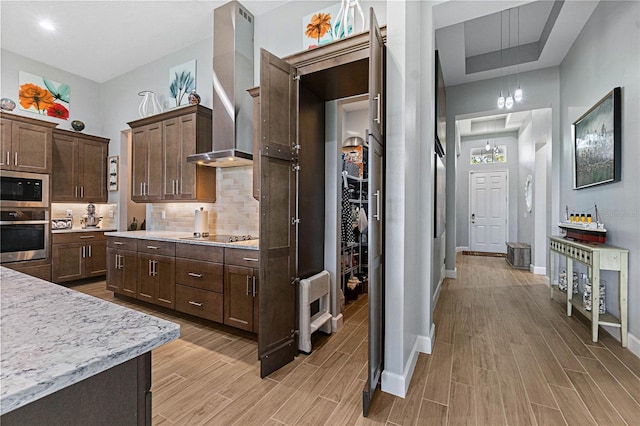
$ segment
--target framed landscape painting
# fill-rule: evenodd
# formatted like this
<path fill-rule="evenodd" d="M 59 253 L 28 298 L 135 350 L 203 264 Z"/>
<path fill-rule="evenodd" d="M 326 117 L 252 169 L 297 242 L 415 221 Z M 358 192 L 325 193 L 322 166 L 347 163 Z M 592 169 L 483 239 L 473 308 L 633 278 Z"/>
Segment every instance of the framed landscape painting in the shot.
<path fill-rule="evenodd" d="M 620 181 L 621 177 L 621 91 L 620 87 L 616 87 L 573 123 L 574 179 L 574 189 L 581 189 L 605 183 Z"/>

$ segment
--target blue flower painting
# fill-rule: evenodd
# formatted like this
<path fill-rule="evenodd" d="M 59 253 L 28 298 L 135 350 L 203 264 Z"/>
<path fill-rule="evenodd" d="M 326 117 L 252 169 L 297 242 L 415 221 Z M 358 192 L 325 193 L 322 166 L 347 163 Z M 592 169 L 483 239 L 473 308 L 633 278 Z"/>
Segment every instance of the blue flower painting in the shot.
<path fill-rule="evenodd" d="M 196 61 L 195 59 L 185 63 L 171 68 L 169 72 L 169 85 L 170 97 L 174 99 L 175 102 L 175 106 L 188 105 L 188 94 L 196 90 Z"/>

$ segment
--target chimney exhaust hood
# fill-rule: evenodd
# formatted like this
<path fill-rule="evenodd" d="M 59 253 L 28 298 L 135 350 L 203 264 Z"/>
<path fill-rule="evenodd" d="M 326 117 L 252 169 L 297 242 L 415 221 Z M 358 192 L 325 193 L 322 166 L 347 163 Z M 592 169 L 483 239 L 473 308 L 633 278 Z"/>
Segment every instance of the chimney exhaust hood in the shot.
<path fill-rule="evenodd" d="M 252 99 L 247 90 L 254 86 L 254 16 L 236 0 L 214 9 L 213 64 L 213 106 L 212 110 L 213 122 L 213 137 L 210 142 L 196 147 L 197 154 L 189 155 L 186 161 L 214 167 L 226 167 L 251 165 L 253 158 L 252 150 L 253 146 Z"/>

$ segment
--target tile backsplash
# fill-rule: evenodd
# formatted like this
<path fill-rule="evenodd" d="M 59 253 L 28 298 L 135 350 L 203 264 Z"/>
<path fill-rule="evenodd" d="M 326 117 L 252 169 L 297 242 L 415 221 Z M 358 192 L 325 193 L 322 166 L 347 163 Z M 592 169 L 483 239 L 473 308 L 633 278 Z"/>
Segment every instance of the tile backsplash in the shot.
<path fill-rule="evenodd" d="M 70 210 L 72 214 L 73 224 L 73 228 L 82 228 L 82 217 L 87 214 L 87 209 L 88 203 L 79 204 L 73 203 L 51 203 L 51 219 L 68 217 L 66 213 Z M 99 204 L 95 204 L 96 215 L 103 217 L 98 227 L 106 229 L 117 229 L 118 219 L 118 208 L 116 204 Z"/>
<path fill-rule="evenodd" d="M 195 211 L 201 208 L 208 211 L 209 223 L 209 233 L 214 234 L 247 235 L 257 236 L 259 229 L 259 203 L 252 197 L 253 173 L 251 165 L 246 167 L 218 168 L 216 172 L 216 203 L 156 203 L 147 205 L 147 229 L 186 232 L 193 232 L 195 227 Z"/>

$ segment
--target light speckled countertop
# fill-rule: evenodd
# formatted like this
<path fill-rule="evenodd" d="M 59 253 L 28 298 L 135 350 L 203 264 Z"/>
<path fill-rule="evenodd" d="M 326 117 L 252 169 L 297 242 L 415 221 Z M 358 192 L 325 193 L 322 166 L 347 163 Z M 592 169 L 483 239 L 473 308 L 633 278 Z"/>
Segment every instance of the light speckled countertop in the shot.
<path fill-rule="evenodd" d="M 59 233 L 63 233 L 86 232 L 109 232 L 116 231 L 116 229 L 114 228 L 95 228 L 97 227 L 89 228 L 85 228 L 77 227 L 79 228 L 73 227 L 75 228 L 65 229 L 52 229 L 51 232 L 55 234 Z"/>
<path fill-rule="evenodd" d="M 194 244 L 245 249 L 259 250 L 259 241 L 258 239 L 228 243 L 222 243 L 205 240 L 186 239 L 190 237 L 194 237 L 192 233 L 172 231 L 156 231 L 144 230 L 142 231 L 110 232 L 105 232 L 106 236 L 122 237 L 126 238 L 145 239 L 159 241 Z"/>
<path fill-rule="evenodd" d="M 0 391 L 0 414 L 6 413 L 136 357 L 179 337 L 180 325 L 155 317 L 5 268 L 0 266 L 1 317 L 0 380 L 2 384 Z"/>

